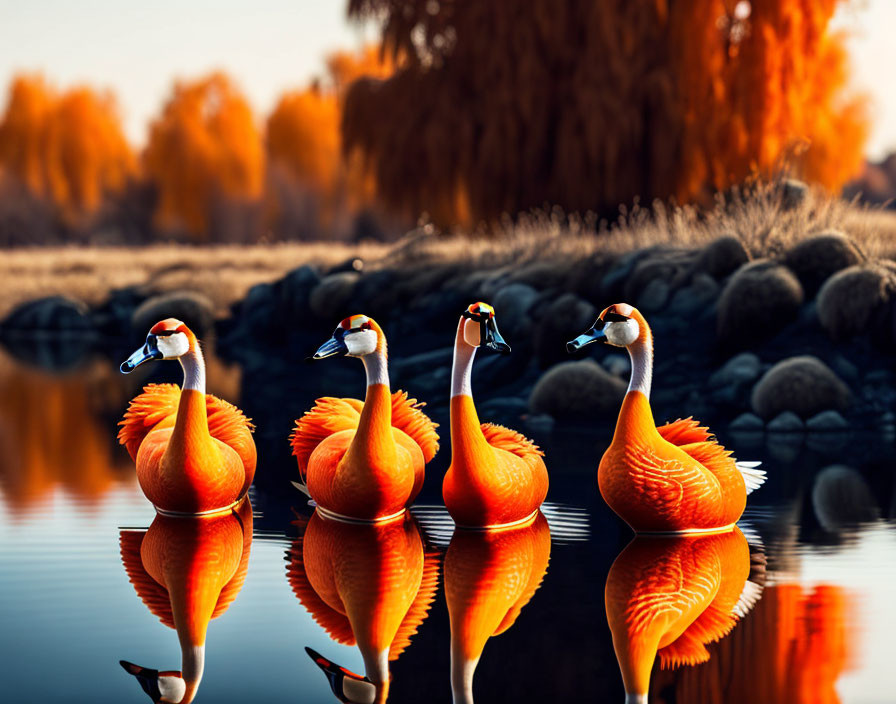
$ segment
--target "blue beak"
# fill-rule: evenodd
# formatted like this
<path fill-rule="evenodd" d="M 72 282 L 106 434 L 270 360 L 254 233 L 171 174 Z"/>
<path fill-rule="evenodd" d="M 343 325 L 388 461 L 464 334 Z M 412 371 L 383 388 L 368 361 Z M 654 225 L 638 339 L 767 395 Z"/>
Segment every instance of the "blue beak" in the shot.
<path fill-rule="evenodd" d="M 129 356 L 127 360 L 120 365 L 120 371 L 126 374 L 130 373 L 140 365 L 147 361 L 157 359 L 162 359 L 163 355 L 158 349 L 156 343 L 156 337 L 153 335 L 149 335 L 144 346 Z"/>
<path fill-rule="evenodd" d="M 572 353 L 579 350 L 592 343 L 606 339 L 606 335 L 603 328 L 602 322 L 600 329 L 595 326 L 566 344 L 567 352 Z"/>
<path fill-rule="evenodd" d="M 348 349 L 344 342 L 343 335 L 339 335 L 338 332 L 334 336 L 318 348 L 312 358 L 314 360 L 322 359 L 336 355 L 344 355 L 348 353 Z"/>

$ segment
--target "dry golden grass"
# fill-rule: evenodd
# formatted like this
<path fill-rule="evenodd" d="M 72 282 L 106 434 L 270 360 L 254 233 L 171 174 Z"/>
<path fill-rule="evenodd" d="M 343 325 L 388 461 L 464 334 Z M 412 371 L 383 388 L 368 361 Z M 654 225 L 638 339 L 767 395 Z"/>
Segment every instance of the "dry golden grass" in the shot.
<path fill-rule="evenodd" d="M 147 293 L 184 289 L 202 292 L 213 300 L 220 315 L 226 314 L 229 305 L 242 298 L 253 284 L 277 280 L 290 270 L 307 262 L 327 267 L 357 256 L 365 261 L 365 270 L 387 267 L 410 270 L 456 262 L 472 269 L 512 268 L 536 261 L 573 263 L 587 257 L 612 257 L 645 247 L 696 249 L 725 234 L 737 235 L 754 256 L 778 256 L 808 235 L 836 228 L 854 238 L 869 257 L 896 259 L 896 213 L 859 205 L 812 190 L 796 208 L 784 208 L 777 185 L 754 186 L 749 193 L 730 194 L 709 211 L 691 207 L 671 207 L 660 204 L 623 213 L 616 223 L 596 222 L 588 218 L 569 218 L 558 212 L 532 214 L 504 224 L 491 233 L 444 235 L 429 226 L 420 227 L 397 244 L 290 243 L 246 246 L 224 245 L 201 248 L 176 245 L 160 245 L 141 248 L 37 248 L 6 250 L 0 257 L 0 318 L 19 303 L 42 296 L 64 294 L 94 305 L 101 303 L 113 289 L 131 286 L 143 287 Z"/>
<path fill-rule="evenodd" d="M 388 248 L 378 244 L 351 246 L 328 242 L 241 246 L 231 245 L 200 248 L 180 245 L 161 245 L 139 248 L 60 247 L 12 249 L 4 251 L 0 257 L 0 318 L 20 303 L 44 296 L 65 295 L 82 300 L 91 305 L 101 304 L 113 289 L 135 286 L 144 287 L 149 293 L 184 289 L 202 292 L 214 301 L 219 314 L 224 314 L 230 304 L 244 297 L 249 288 L 257 283 L 274 281 L 292 269 L 306 263 L 331 266 L 352 257 L 375 258 L 386 252 Z"/>

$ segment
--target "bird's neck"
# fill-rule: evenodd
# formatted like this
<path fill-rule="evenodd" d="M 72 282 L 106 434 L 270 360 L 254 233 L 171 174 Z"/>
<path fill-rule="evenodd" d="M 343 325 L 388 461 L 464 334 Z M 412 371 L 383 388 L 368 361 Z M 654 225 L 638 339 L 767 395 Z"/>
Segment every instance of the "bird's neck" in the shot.
<path fill-rule="evenodd" d="M 378 350 L 361 358 L 366 370 L 367 382 L 367 390 L 356 433 L 346 456 L 356 458 L 366 464 L 377 459 L 384 452 L 394 452 L 394 440 L 392 432 L 392 402 L 389 382 L 386 353 Z M 381 459 L 388 460 L 387 456 Z"/>
<path fill-rule="evenodd" d="M 451 655 L 451 683 L 453 704 L 474 704 L 472 685 L 475 671 L 479 658 L 471 659 L 465 658 L 459 649 L 452 648 Z"/>
<path fill-rule="evenodd" d="M 470 379 L 476 348 L 466 342 L 463 335 L 464 319 L 462 318 L 459 326 L 455 344 L 452 374 L 452 392 L 450 402 L 450 424 L 452 451 L 452 464 L 456 470 L 462 467 L 472 468 L 481 463 L 484 450 L 487 446 L 472 397 Z"/>
<path fill-rule="evenodd" d="M 471 373 L 476 352 L 476 348 L 467 343 L 464 337 L 465 318 L 461 318 L 457 332 L 454 350 L 451 385 L 451 397 L 463 395 L 472 397 L 471 384 Z"/>
<path fill-rule="evenodd" d="M 197 693 L 204 672 L 205 650 L 205 644 L 197 646 L 184 646 L 182 649 L 182 675 L 185 685 L 185 692 L 180 704 L 187 704 L 193 701 Z"/>
<path fill-rule="evenodd" d="M 205 367 L 202 355 L 197 344 L 179 359 L 185 374 L 175 424 L 169 444 L 169 452 L 176 453 L 186 456 L 195 456 L 205 450 L 211 442 L 208 425 L 205 390 Z"/>
<path fill-rule="evenodd" d="M 649 400 L 652 381 L 653 363 L 653 345 L 652 336 L 649 329 L 645 329 L 637 340 L 627 348 L 631 359 L 631 377 L 627 392 L 640 391 Z"/>

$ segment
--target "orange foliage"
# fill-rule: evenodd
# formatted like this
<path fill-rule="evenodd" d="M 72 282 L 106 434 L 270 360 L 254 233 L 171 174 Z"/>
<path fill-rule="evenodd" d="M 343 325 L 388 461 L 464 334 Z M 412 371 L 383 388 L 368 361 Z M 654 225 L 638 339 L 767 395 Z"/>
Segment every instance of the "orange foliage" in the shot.
<path fill-rule="evenodd" d="M 315 81 L 306 89 L 285 94 L 267 120 L 267 147 L 269 160 L 276 171 L 275 178 L 285 173 L 290 183 L 268 184 L 275 202 L 272 208 L 280 219 L 289 205 L 285 200 L 301 200 L 298 190 L 311 193 L 319 207 L 317 216 L 325 227 L 332 227 L 335 214 L 343 208 L 353 211 L 373 202 L 373 182 L 364 173 L 357 159 L 342 159 L 340 134 L 341 106 L 346 91 L 355 80 L 365 76 L 384 78 L 393 72 L 393 61 L 381 57 L 378 47 L 367 46 L 356 53 L 338 51 L 327 58 L 327 78 L 323 81 Z"/>
<path fill-rule="evenodd" d="M 109 94 L 99 95 L 87 87 L 76 88 L 59 95 L 39 77 L 18 76 L 11 84 L 7 106 L 0 127 L 0 166 L 23 182 L 31 191 L 52 201 L 69 220 L 93 213 L 99 208 L 107 194 L 121 190 L 135 171 L 135 159 L 123 135 L 114 100 Z"/>
<path fill-rule="evenodd" d="M 259 133 L 247 102 L 225 75 L 216 73 L 192 83 L 175 83 L 173 94 L 164 107 L 162 113 L 151 125 L 148 144 L 143 156 L 145 173 L 158 189 L 159 201 L 156 213 L 156 223 L 163 227 L 183 226 L 196 236 L 208 239 L 214 209 L 224 201 L 245 205 L 259 199 L 262 192 L 264 168 L 264 154 Z"/>
<path fill-rule="evenodd" d="M 802 176 L 835 189 L 859 169 L 867 122 L 862 100 L 844 100 L 846 69 L 842 40 L 828 31 L 828 23 L 841 0 L 711 0 L 599 2 L 592 0 L 546 0 L 455 3 L 426 0 L 349 0 L 349 14 L 379 20 L 386 49 L 406 59 L 389 79 L 355 81 L 344 102 L 343 137 L 348 152 L 361 152 L 376 179 L 378 195 L 391 207 L 415 214 L 425 210 L 439 223 L 492 218 L 554 203 L 569 210 L 611 212 L 637 197 L 697 200 L 757 172 L 769 175 L 805 146 L 794 166 Z"/>

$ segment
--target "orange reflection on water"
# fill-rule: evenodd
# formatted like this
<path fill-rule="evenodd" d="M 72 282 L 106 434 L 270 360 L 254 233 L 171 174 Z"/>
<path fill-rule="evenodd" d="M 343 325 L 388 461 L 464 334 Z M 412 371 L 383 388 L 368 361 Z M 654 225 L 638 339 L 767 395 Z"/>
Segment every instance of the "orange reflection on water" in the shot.
<path fill-rule="evenodd" d="M 377 702 L 385 702 L 388 696 L 390 676 L 388 663 L 399 657 L 428 614 L 438 588 L 439 558 L 438 553 L 425 551 L 418 527 L 410 515 L 378 525 L 350 523 L 326 518 L 316 510 L 289 551 L 288 580 L 295 594 L 317 623 L 338 643 L 357 646 L 364 660 L 366 678 L 375 686 Z"/>
<path fill-rule="evenodd" d="M 605 600 L 608 620 L 628 702 L 646 702 L 654 663 L 658 658 L 662 669 L 706 662 L 711 656 L 705 645 L 725 637 L 738 621 L 735 613 L 747 608 L 758 588 L 748 584 L 750 569 L 750 552 L 747 540 L 738 528 L 723 534 L 698 537 L 659 537 L 637 536 L 620 554 L 609 571 L 605 591 Z"/>
<path fill-rule="evenodd" d="M 676 704 L 752 704 L 765 701 L 769 704 L 838 704 L 840 700 L 835 687 L 838 678 L 848 669 L 855 643 L 848 628 L 852 606 L 850 593 L 838 586 L 819 585 L 807 590 L 800 584 L 786 583 L 767 587 L 760 602 L 732 635 L 714 648 L 712 659 L 704 665 L 672 674 L 663 672 L 657 682 L 672 686 Z"/>
<path fill-rule="evenodd" d="M 210 620 L 223 614 L 238 595 L 246 579 L 252 540 L 253 517 L 251 503 L 246 498 L 239 507 L 218 516 L 192 518 L 157 515 L 146 531 L 120 531 L 121 558 L 130 581 L 144 604 L 165 625 L 176 630 L 181 649 L 182 672 L 157 671 L 123 662 L 124 669 L 136 676 L 142 686 L 166 695 L 163 701 L 186 703 L 192 701 L 200 684 L 204 666 L 206 634 Z"/>
<path fill-rule="evenodd" d="M 541 584 L 549 563 L 551 548 L 550 527 L 540 511 L 531 525 L 514 529 L 492 532 L 456 530 L 445 557 L 445 588 L 451 626 L 451 679 L 454 703 L 473 704 L 472 684 L 476 666 L 489 638 L 505 632 L 514 624 L 522 609 L 531 599 Z"/>
<path fill-rule="evenodd" d="M 97 406 L 106 406 L 110 387 L 118 387 L 111 378 L 113 373 L 108 365 L 94 364 L 69 375 L 55 376 L 14 363 L 5 355 L 0 358 L 0 482 L 6 502 L 14 510 L 25 509 L 48 497 L 55 486 L 60 485 L 79 498 L 95 502 L 120 479 L 134 476 L 126 457 L 115 453 L 114 434 L 99 416 Z"/>

